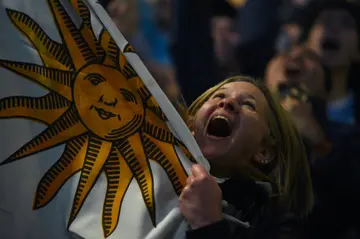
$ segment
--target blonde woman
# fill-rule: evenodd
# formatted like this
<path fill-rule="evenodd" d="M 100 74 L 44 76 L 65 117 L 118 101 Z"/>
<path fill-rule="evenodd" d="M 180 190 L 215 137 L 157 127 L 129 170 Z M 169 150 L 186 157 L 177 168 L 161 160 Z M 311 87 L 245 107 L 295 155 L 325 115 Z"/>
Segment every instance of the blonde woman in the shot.
<path fill-rule="evenodd" d="M 284 239 L 306 238 L 305 220 L 313 205 L 313 196 L 309 170 L 303 145 L 295 126 L 276 100 L 272 97 L 267 88 L 249 78 L 240 76 L 228 79 L 207 91 L 196 100 L 189 108 L 189 124 L 200 147 L 204 156 L 208 159 L 211 165 L 211 174 L 226 181 L 219 184 L 199 165 L 193 165 L 192 174 L 187 180 L 187 184 L 180 197 L 180 210 L 189 223 L 190 229 L 187 233 L 187 239 L 235 238 Z"/>

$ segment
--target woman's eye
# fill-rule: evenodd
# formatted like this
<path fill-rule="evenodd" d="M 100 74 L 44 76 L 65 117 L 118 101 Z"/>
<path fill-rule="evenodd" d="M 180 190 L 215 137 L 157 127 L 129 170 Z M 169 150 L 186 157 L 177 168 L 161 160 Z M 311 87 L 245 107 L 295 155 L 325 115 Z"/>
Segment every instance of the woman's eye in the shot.
<path fill-rule="evenodd" d="M 221 99 L 225 98 L 225 94 L 221 93 L 218 93 L 214 95 L 213 98 L 217 98 Z"/>
<path fill-rule="evenodd" d="M 247 101 L 243 102 L 242 104 L 250 108 L 255 111 L 256 109 L 256 107 L 254 103 Z"/>

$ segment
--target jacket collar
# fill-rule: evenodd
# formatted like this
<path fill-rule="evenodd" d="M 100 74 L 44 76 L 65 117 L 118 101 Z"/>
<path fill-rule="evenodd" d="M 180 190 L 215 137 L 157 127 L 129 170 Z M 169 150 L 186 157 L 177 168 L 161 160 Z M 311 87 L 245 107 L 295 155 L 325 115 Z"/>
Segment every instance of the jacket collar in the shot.
<path fill-rule="evenodd" d="M 248 180 L 230 179 L 219 185 L 222 190 L 223 196 L 223 200 L 227 201 L 230 204 L 241 210 L 247 210 L 255 204 L 259 206 L 266 204 L 269 201 L 270 197 L 274 191 L 273 185 L 267 182 L 254 181 Z"/>

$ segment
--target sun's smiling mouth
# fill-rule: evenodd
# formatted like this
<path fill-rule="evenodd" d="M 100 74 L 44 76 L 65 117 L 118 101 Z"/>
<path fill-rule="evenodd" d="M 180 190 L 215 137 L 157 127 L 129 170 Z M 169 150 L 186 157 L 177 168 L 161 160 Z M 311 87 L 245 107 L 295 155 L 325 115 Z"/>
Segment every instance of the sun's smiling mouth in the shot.
<path fill-rule="evenodd" d="M 111 118 L 116 117 L 117 115 L 111 112 L 104 110 L 104 109 L 93 106 L 94 107 L 90 107 L 94 109 L 95 109 L 101 119 L 106 120 L 107 120 Z M 120 121 L 120 117 L 118 117 L 119 119 Z"/>

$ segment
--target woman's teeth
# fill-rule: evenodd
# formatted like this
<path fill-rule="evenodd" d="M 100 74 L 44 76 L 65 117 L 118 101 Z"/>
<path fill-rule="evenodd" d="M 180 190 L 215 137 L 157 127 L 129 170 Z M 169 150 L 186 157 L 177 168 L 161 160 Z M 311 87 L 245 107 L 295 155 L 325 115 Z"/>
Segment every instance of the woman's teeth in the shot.
<path fill-rule="evenodd" d="M 216 115 L 218 116 L 213 117 L 213 119 L 221 119 L 225 120 L 230 124 L 229 120 L 224 116 L 220 115 Z"/>

